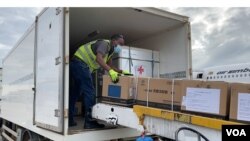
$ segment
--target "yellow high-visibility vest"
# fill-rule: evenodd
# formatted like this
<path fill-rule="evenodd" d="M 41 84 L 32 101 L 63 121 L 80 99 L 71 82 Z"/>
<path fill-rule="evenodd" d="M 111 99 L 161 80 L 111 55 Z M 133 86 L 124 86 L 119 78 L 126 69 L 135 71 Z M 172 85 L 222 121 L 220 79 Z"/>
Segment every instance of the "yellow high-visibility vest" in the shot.
<path fill-rule="evenodd" d="M 92 72 L 98 69 L 99 68 L 100 68 L 99 64 L 96 61 L 96 56 L 93 52 L 91 48 L 92 44 L 96 43 L 98 40 L 94 41 L 93 41 L 83 45 L 79 47 L 79 49 L 75 52 L 74 56 L 78 57 L 80 59 L 84 62 L 89 66 L 91 72 Z M 109 55 L 110 54 L 105 54 L 104 61 L 107 63 L 112 56 L 114 52 L 113 52 Z M 104 41 L 108 42 L 109 46 L 108 44 L 108 52 L 109 52 L 111 48 L 110 45 L 110 41 L 108 40 L 104 40 Z"/>

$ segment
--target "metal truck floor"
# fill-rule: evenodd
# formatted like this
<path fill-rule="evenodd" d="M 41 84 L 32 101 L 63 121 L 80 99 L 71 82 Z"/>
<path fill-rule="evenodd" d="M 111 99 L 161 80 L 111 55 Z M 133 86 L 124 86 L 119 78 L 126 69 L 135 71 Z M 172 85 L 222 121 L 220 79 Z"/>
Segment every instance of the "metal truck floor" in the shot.
<path fill-rule="evenodd" d="M 77 134 L 83 132 L 98 130 L 104 130 L 111 129 L 120 128 L 124 128 L 120 126 L 119 127 L 117 126 L 113 126 L 109 124 L 105 123 L 107 122 L 101 121 L 98 120 L 99 123 L 105 124 L 105 128 L 101 129 L 85 129 L 83 128 L 84 124 L 84 118 L 83 118 L 80 116 L 74 118 L 77 123 L 77 126 L 69 127 L 69 131 L 67 132 L 71 135 L 73 134 Z"/>

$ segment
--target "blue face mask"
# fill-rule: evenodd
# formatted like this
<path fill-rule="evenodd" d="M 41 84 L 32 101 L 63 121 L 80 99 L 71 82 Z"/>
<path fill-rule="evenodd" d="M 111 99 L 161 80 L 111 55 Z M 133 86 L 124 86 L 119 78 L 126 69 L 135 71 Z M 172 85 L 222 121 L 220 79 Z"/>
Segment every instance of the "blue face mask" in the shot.
<path fill-rule="evenodd" d="M 115 53 L 119 54 L 121 51 L 121 46 L 120 45 L 116 45 L 118 46 L 114 47 L 114 53 Z"/>

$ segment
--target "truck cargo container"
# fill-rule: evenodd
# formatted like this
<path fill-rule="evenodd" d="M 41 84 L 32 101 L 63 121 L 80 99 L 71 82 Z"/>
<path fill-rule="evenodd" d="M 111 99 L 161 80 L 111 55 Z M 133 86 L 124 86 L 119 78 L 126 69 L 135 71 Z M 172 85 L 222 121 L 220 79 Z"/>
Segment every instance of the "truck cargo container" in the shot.
<path fill-rule="evenodd" d="M 160 52 L 160 57 L 159 71 L 160 77 L 169 78 L 191 78 L 192 73 L 191 52 L 190 18 L 155 8 L 45 8 L 34 20 L 34 22 L 13 48 L 3 60 L 3 92 L 0 104 L 0 117 L 4 120 L 3 129 L 3 137 L 10 140 L 34 140 L 38 138 L 44 137 L 51 140 L 61 141 L 106 140 L 137 136 L 141 134 L 134 129 L 121 127 L 101 130 L 95 130 L 87 131 L 82 129 L 83 125 L 79 122 L 84 120 L 79 118 L 78 124 L 81 127 L 72 129 L 68 127 L 69 73 L 69 67 L 70 59 L 77 48 L 79 44 L 83 44 L 96 39 L 109 39 L 112 34 L 119 33 L 125 35 L 126 45 L 141 48 L 155 50 Z M 12 124 L 12 126 L 8 126 L 7 122 Z"/>

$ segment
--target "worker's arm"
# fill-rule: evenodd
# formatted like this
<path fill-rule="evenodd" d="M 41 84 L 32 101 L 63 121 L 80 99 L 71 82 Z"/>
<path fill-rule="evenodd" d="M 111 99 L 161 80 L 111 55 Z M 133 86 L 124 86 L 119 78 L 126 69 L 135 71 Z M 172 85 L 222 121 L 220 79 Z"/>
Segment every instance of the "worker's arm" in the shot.
<path fill-rule="evenodd" d="M 118 82 L 116 81 L 119 80 L 118 72 L 117 72 L 114 70 L 108 65 L 104 59 L 106 53 L 108 49 L 108 46 L 109 44 L 103 41 L 99 41 L 101 42 L 98 42 L 97 47 L 96 53 L 97 51 L 96 58 L 96 62 L 103 68 L 107 71 L 108 71 L 109 74 L 111 78 L 111 79 L 114 83 Z"/>
<path fill-rule="evenodd" d="M 116 83 L 118 79 L 118 72 L 117 72 L 110 67 L 110 66 L 106 64 L 103 58 L 103 54 L 99 53 L 97 53 L 96 60 L 99 65 L 109 72 L 109 74 L 113 82 Z"/>
<path fill-rule="evenodd" d="M 103 54 L 102 54 L 98 52 L 97 53 L 96 58 L 96 62 L 103 68 L 107 71 L 110 71 L 108 70 L 113 69 L 108 65 L 106 64 L 103 58 Z"/>
<path fill-rule="evenodd" d="M 114 70 L 119 73 L 120 73 L 124 72 L 122 70 L 117 68 L 112 65 L 112 58 L 108 60 L 107 64 Z"/>

